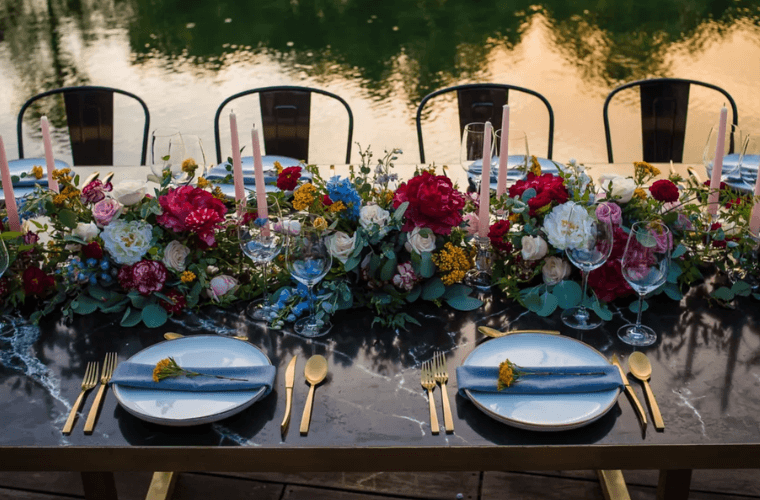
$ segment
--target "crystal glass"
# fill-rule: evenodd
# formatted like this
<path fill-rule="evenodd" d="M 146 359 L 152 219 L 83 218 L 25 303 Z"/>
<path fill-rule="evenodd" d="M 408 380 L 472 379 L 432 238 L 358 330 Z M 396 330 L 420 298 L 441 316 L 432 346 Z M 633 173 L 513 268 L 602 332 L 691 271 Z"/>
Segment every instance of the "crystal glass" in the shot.
<path fill-rule="evenodd" d="M 582 293 L 580 305 L 563 311 L 561 318 L 565 325 L 575 329 L 588 330 L 601 326 L 602 320 L 584 305 L 587 289 L 588 273 L 604 264 L 611 254 L 613 242 L 613 232 L 610 219 L 610 208 L 604 204 L 589 207 L 579 204 L 574 204 L 566 221 L 562 221 L 565 231 L 566 254 L 571 263 L 581 270 L 582 278 Z"/>
<path fill-rule="evenodd" d="M 669 270 L 672 242 L 672 236 L 667 226 L 660 221 L 636 222 L 631 229 L 622 260 L 622 272 L 624 277 L 629 284 L 639 295 L 639 304 L 636 324 L 624 326 L 618 330 L 618 336 L 625 343 L 636 346 L 647 346 L 652 344 L 658 339 L 656 334 L 651 328 L 641 324 L 642 305 L 644 295 L 654 291 L 665 283 Z"/>
<path fill-rule="evenodd" d="M 9 266 L 9 256 L 7 248 L 4 242 L 4 240 L 0 239 L 0 276 L 1 278 Z M 0 334 L 4 335 L 12 333 L 14 328 L 12 323 L 5 321 L 1 315 L 0 317 Z"/>
<path fill-rule="evenodd" d="M 507 187 L 518 180 L 525 178 L 530 167 L 530 155 L 528 145 L 527 136 L 524 131 L 512 129 L 509 133 L 507 140 Z M 498 167 L 501 153 L 501 141 L 502 129 L 499 129 L 495 134 L 496 147 L 498 156 L 494 157 L 494 162 L 495 166 L 492 170 L 491 175 L 492 181 L 498 180 Z"/>
<path fill-rule="evenodd" d="M 723 163 L 721 171 L 721 179 L 724 181 L 738 181 L 740 176 L 739 162 L 741 150 L 744 144 L 745 140 L 743 132 L 738 127 L 731 124 L 727 124 L 726 129 L 726 135 L 724 141 L 724 154 Z M 712 168 L 714 163 L 718 136 L 719 127 L 717 124 L 710 129 L 705 147 L 703 151 L 703 161 L 708 177 L 708 181 L 712 176 Z"/>
<path fill-rule="evenodd" d="M 182 167 L 182 162 L 186 159 L 183 140 L 179 130 L 172 128 L 161 128 L 152 131 L 150 139 L 150 166 L 153 173 L 159 178 L 163 178 L 164 171 L 168 169 L 171 173 L 172 179 L 176 179 L 183 176 Z"/>
<path fill-rule="evenodd" d="M 485 123 L 479 122 L 466 124 L 463 131 L 460 152 L 460 164 L 468 176 L 469 190 L 479 192 L 480 188 L 485 130 Z M 492 159 L 491 166 L 497 165 L 493 160 L 496 149 L 496 145 L 495 135 L 492 135 L 491 148 L 491 153 Z"/>
<path fill-rule="evenodd" d="M 178 183 L 189 182 L 194 178 L 200 177 L 204 175 L 208 166 L 205 153 L 202 142 L 200 137 L 196 135 L 181 134 L 184 150 L 184 159 L 181 166 L 182 171 L 185 175 L 180 177 L 177 181 Z M 197 166 L 191 176 L 184 166 L 187 162 L 188 165 L 196 164 Z"/>
<path fill-rule="evenodd" d="M 316 313 L 314 305 L 313 288 L 330 270 L 332 263 L 332 257 L 328 250 L 326 243 L 326 228 L 319 224 L 325 220 L 312 214 L 299 213 L 295 215 L 289 226 L 291 233 L 286 244 L 286 257 L 287 269 L 295 279 L 308 287 L 309 305 L 310 313 L 308 317 L 300 319 L 295 323 L 294 328 L 296 333 L 305 337 L 317 337 L 327 334 L 332 326 L 328 320 L 324 319 L 324 312 Z"/>
<path fill-rule="evenodd" d="M 238 235 L 240 247 L 244 254 L 250 258 L 253 264 L 262 268 L 262 298 L 251 303 L 245 311 L 252 320 L 268 322 L 277 315 L 270 302 L 267 285 L 269 264 L 275 257 L 281 253 L 286 235 L 280 231 L 275 231 L 282 219 L 279 204 L 274 196 L 266 196 L 266 215 L 259 204 L 255 194 L 248 197 L 244 205 L 239 209 L 240 221 L 238 227 Z"/>
<path fill-rule="evenodd" d="M 750 188 L 754 189 L 758 174 L 758 168 L 760 165 L 760 133 L 750 133 L 746 135 L 741 151 L 739 161 L 739 168 L 742 181 Z"/>

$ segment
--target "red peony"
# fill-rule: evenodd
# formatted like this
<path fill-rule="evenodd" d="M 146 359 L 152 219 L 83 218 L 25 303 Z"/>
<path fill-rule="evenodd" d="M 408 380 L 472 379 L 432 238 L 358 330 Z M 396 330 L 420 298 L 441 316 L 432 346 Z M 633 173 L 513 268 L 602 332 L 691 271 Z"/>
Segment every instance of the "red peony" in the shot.
<path fill-rule="evenodd" d="M 160 300 L 159 303 L 167 312 L 172 314 L 181 312 L 187 305 L 186 299 L 182 293 L 175 289 L 172 289 L 165 293 L 166 296 L 171 299 L 171 302 Z"/>
<path fill-rule="evenodd" d="M 43 296 L 55 283 L 53 277 L 48 275 L 38 267 L 34 266 L 29 266 L 23 273 L 23 287 L 27 296 L 32 295 Z"/>
<path fill-rule="evenodd" d="M 214 236 L 216 230 L 224 219 L 222 215 L 208 208 L 204 208 L 191 213 L 185 220 L 187 227 L 197 235 L 199 239 L 209 246 L 213 246 L 216 242 Z"/>
<path fill-rule="evenodd" d="M 298 183 L 298 181 L 301 176 L 301 167 L 296 166 L 286 168 L 279 174 L 276 185 L 280 190 L 285 191 L 290 191 L 294 190 Z"/>
<path fill-rule="evenodd" d="M 322 200 L 323 205 L 325 206 L 329 206 L 333 204 L 333 202 L 329 196 L 328 194 L 324 194 Z"/>
<path fill-rule="evenodd" d="M 160 196 L 158 200 L 163 210 L 162 214 L 156 219 L 159 224 L 168 229 L 178 232 L 189 230 L 196 232 L 201 240 L 210 246 L 215 243 L 214 234 L 218 227 L 218 223 L 224 220 L 227 209 L 222 201 L 216 198 L 210 193 L 202 189 L 189 186 L 182 187 L 170 190 L 166 195 Z"/>
<path fill-rule="evenodd" d="M 395 194 L 393 202 L 394 209 L 408 200 L 409 205 L 405 213 L 405 223 L 402 230 L 409 232 L 415 227 L 427 227 L 437 234 L 446 235 L 450 234 L 453 227 L 457 226 L 463 221 L 461 212 L 465 204 L 465 200 L 462 194 L 453 188 L 451 180 L 444 176 L 436 176 L 428 172 L 423 172 L 422 174 L 414 177 L 407 182 L 400 185 Z"/>
<path fill-rule="evenodd" d="M 613 237 L 613 246 L 611 254 L 605 263 L 597 269 L 589 273 L 588 278 L 588 284 L 596 294 L 600 301 L 609 302 L 619 297 L 623 297 L 632 294 L 633 290 L 623 276 L 622 271 L 621 260 L 624 253 L 628 238 L 628 235 L 619 227 L 615 227 Z"/>
<path fill-rule="evenodd" d="M 148 295 L 153 292 L 158 292 L 162 290 L 169 274 L 164 264 L 158 261 L 142 260 L 132 265 L 127 265 L 120 268 L 117 276 L 120 284 L 125 290 L 137 290 L 144 295 Z"/>
<path fill-rule="evenodd" d="M 512 251 L 512 243 L 505 239 L 508 234 L 510 227 L 510 222 L 507 220 L 501 220 L 490 226 L 488 234 L 492 247 L 495 249 L 506 253 Z"/>
<path fill-rule="evenodd" d="M 82 252 L 85 258 L 90 259 L 88 258 L 101 259 L 103 256 L 103 252 L 102 248 L 98 242 L 93 241 L 88 244 L 82 247 Z"/>
<path fill-rule="evenodd" d="M 649 188 L 649 190 L 655 200 L 662 202 L 673 202 L 678 201 L 680 194 L 677 186 L 672 181 L 665 179 L 654 182 Z"/>
<path fill-rule="evenodd" d="M 532 173 L 528 173 L 527 178 L 516 182 L 509 190 L 509 197 L 520 196 L 528 189 L 532 188 L 536 191 L 536 195 L 528 201 L 529 211 L 529 216 L 535 216 L 540 209 L 551 206 L 552 202 L 559 204 L 565 203 L 569 199 L 569 194 L 565 186 L 562 178 L 549 173 L 538 176 Z"/>

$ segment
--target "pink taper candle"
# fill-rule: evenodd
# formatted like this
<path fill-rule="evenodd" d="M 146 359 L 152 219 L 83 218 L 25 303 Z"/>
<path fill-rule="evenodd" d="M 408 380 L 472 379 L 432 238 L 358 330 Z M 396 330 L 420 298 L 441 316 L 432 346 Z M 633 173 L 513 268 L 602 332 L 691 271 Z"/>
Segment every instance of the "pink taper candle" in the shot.
<path fill-rule="evenodd" d="M 490 227 L 490 177 L 492 124 L 489 121 L 485 123 L 484 131 L 481 182 L 481 187 L 479 201 L 479 212 L 478 235 L 483 238 L 487 237 Z"/>
<path fill-rule="evenodd" d="M 506 188 L 508 161 L 508 150 L 509 128 L 509 105 L 503 105 L 502 128 L 500 145 L 499 164 L 497 188 L 496 193 L 497 197 L 500 197 L 505 194 Z"/>
<path fill-rule="evenodd" d="M 264 177 L 262 159 L 258 134 L 254 124 L 252 131 L 252 137 L 253 157 L 255 181 L 256 194 L 258 213 L 258 217 L 267 220 L 262 229 L 262 235 L 268 238 L 269 234 L 268 211 L 266 192 L 265 181 Z"/>
<path fill-rule="evenodd" d="M 716 216 L 718 209 L 719 193 L 722 173 L 722 166 L 725 147 L 726 124 L 727 118 L 727 109 L 724 105 L 721 110 L 715 155 L 713 163 L 710 185 L 710 192 L 708 198 L 708 211 L 711 215 Z"/>
<path fill-rule="evenodd" d="M 246 199 L 244 181 L 240 152 L 238 132 L 235 113 L 231 111 L 230 116 L 230 123 L 233 165 L 233 174 L 236 202 L 240 208 Z"/>
<path fill-rule="evenodd" d="M 5 152 L 4 143 L 0 135 L 0 162 L 1 178 L 3 186 L 5 206 L 7 212 L 9 227 L 11 231 L 19 232 L 21 229 L 20 221 L 16 204 L 9 167 Z"/>
<path fill-rule="evenodd" d="M 756 202 L 753 206 L 751 213 L 749 230 L 755 237 L 760 236 L 758 232 L 760 229 L 760 202 Z M 754 196 L 756 197 L 760 196 L 760 172 L 756 181 L 754 192 Z"/>
<path fill-rule="evenodd" d="M 55 164 L 52 146 L 52 142 L 50 132 L 50 127 L 48 119 L 46 116 L 42 116 L 40 122 L 42 132 L 47 170 L 48 188 L 56 192 L 59 192 L 59 187 L 57 183 L 53 178 L 53 171 L 55 168 Z"/>

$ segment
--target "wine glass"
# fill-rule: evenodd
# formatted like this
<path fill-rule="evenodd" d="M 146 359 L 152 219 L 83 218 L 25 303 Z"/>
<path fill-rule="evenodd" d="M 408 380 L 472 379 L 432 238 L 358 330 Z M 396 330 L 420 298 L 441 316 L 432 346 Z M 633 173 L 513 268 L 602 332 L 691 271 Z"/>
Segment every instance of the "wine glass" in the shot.
<path fill-rule="evenodd" d="M 184 150 L 184 160 L 182 161 L 181 170 L 184 175 L 179 177 L 178 182 L 183 183 L 189 182 L 194 178 L 202 177 L 205 173 L 207 168 L 207 162 L 202 142 L 200 137 L 196 135 L 181 134 Z M 192 165 L 196 165 L 195 170 L 192 169 Z"/>
<path fill-rule="evenodd" d="M 467 174 L 469 187 L 470 191 L 479 192 L 481 179 L 483 151 L 485 132 L 485 123 L 480 122 L 466 124 L 463 131 L 460 152 L 460 163 L 462 167 Z M 491 147 L 492 167 L 495 165 L 493 159 L 495 151 L 495 136 L 492 135 Z"/>
<path fill-rule="evenodd" d="M 273 319 L 272 315 L 276 313 L 270 303 L 267 285 L 268 275 L 268 265 L 281 252 L 286 234 L 273 230 L 281 221 L 281 214 L 278 202 L 273 196 L 269 195 L 265 198 L 266 211 L 262 210 L 264 202 L 260 206 L 255 193 L 248 198 L 240 209 L 240 222 L 238 226 L 238 235 L 240 247 L 244 254 L 249 257 L 254 264 L 262 267 L 262 298 L 251 303 L 246 310 L 249 317 L 254 320 L 266 322 Z"/>
<path fill-rule="evenodd" d="M 7 248 L 4 242 L 4 240 L 0 239 L 0 276 L 1 278 L 9 266 L 9 256 Z M 3 317 L 0 315 L 0 334 L 6 335 L 13 331 L 13 327 L 12 323 L 4 321 Z"/>
<path fill-rule="evenodd" d="M 294 278 L 308 287 L 309 316 L 295 322 L 294 329 L 296 333 L 305 337 L 317 337 L 328 333 L 332 326 L 328 320 L 324 319 L 324 313 L 316 314 L 314 306 L 313 288 L 327 273 L 330 269 L 332 264 L 332 257 L 327 248 L 325 229 L 320 223 L 325 221 L 321 217 L 311 214 L 299 213 L 294 218 L 299 224 L 290 224 L 291 233 L 286 246 L 286 258 L 287 268 Z"/>
<path fill-rule="evenodd" d="M 170 172 L 173 180 L 182 176 L 182 164 L 185 158 L 184 144 L 179 130 L 172 128 L 160 128 L 152 131 L 150 141 L 150 165 L 153 173 L 162 180 L 166 169 Z"/>
<path fill-rule="evenodd" d="M 751 133 L 746 135 L 741 151 L 739 162 L 739 168 L 742 181 L 751 188 L 754 188 L 758 174 L 758 168 L 760 165 L 760 134 Z"/>
<path fill-rule="evenodd" d="M 636 324 L 627 325 L 622 327 L 618 330 L 618 337 L 625 343 L 636 346 L 647 346 L 652 344 L 657 340 L 657 336 L 653 329 L 641 324 L 643 296 L 655 290 L 665 283 L 669 270 L 672 241 L 672 236 L 667 226 L 659 221 L 636 222 L 630 232 L 622 260 L 622 272 L 624 277 L 629 284 L 639 295 L 639 304 Z"/>
<path fill-rule="evenodd" d="M 518 180 L 525 178 L 530 168 L 530 155 L 528 146 L 527 135 L 523 130 L 508 130 L 507 147 L 507 185 L 511 185 Z M 503 129 L 499 129 L 495 134 L 496 147 L 499 155 L 494 158 L 495 165 L 499 166 L 501 153 L 502 133 Z M 498 179 L 498 166 L 492 169 L 492 178 Z"/>
<path fill-rule="evenodd" d="M 564 228 L 565 244 L 565 251 L 568 258 L 573 264 L 581 270 L 582 278 L 582 293 L 580 305 L 563 311 L 561 318 L 564 324 L 572 328 L 583 330 L 588 330 L 600 326 L 602 322 L 600 318 L 592 316 L 592 312 L 584 304 L 586 297 L 588 277 L 589 272 L 602 266 L 610 256 L 612 250 L 613 238 L 610 209 L 606 204 L 598 205 L 591 214 L 586 206 L 579 204 L 573 204 L 567 220 L 561 222 Z"/>
<path fill-rule="evenodd" d="M 737 181 L 740 176 L 739 170 L 740 153 L 745 141 L 743 133 L 738 127 L 732 124 L 727 124 L 726 129 L 726 134 L 724 140 L 724 154 L 721 172 L 721 179 L 724 181 Z M 708 178 L 712 179 L 712 170 L 715 159 L 716 148 L 718 138 L 719 126 L 716 125 L 711 128 L 703 153 L 703 163 L 707 172 Z"/>

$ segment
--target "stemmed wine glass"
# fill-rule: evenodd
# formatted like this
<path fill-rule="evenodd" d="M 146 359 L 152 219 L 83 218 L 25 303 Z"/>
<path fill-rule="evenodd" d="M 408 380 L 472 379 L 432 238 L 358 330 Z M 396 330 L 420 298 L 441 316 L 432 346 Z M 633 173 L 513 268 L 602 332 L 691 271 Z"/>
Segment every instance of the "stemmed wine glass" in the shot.
<path fill-rule="evenodd" d="M 296 333 L 305 337 L 317 337 L 327 334 L 332 326 L 329 321 L 324 319 L 324 314 L 315 314 L 314 300 L 312 288 L 330 271 L 332 263 L 332 257 L 327 248 L 325 229 L 324 219 L 313 214 L 299 213 L 294 218 L 299 224 L 290 224 L 291 232 L 286 247 L 286 258 L 287 268 L 294 278 L 308 287 L 309 316 L 295 322 L 294 329 Z"/>
<path fill-rule="evenodd" d="M 150 139 L 150 164 L 152 172 L 159 178 L 163 179 L 164 171 L 169 170 L 173 180 L 182 176 L 182 163 L 186 159 L 183 138 L 179 131 L 174 128 L 160 128 L 152 131 Z"/>
<path fill-rule="evenodd" d="M 667 226 L 659 221 L 636 222 L 630 232 L 622 260 L 622 273 L 629 285 L 639 294 L 638 311 L 636 324 L 623 326 L 618 331 L 618 337 L 625 343 L 636 346 L 647 346 L 652 344 L 657 340 L 657 336 L 653 329 L 641 324 L 643 296 L 655 290 L 665 283 L 669 270 L 672 242 L 672 236 Z"/>
<path fill-rule="evenodd" d="M 9 256 L 7 248 L 3 240 L 0 238 L 0 276 L 1 278 L 9 266 Z M 13 331 L 13 325 L 9 322 L 4 321 L 1 315 L 0 317 L 0 334 L 6 335 Z"/>
<path fill-rule="evenodd" d="M 726 127 L 726 134 L 724 140 L 724 155 L 722 164 L 721 175 L 721 180 L 738 180 L 739 175 L 739 167 L 740 153 L 743 148 L 745 141 L 744 135 L 739 127 L 729 123 Z M 703 151 L 703 162 L 709 179 L 712 177 L 712 170 L 715 159 L 716 148 L 718 138 L 719 126 L 715 125 L 711 129 L 708 135 L 707 141 Z"/>
<path fill-rule="evenodd" d="M 512 129 L 508 131 L 507 146 L 507 185 L 511 185 L 518 180 L 525 178 L 530 167 L 530 155 L 528 145 L 527 136 L 524 131 Z M 495 132 L 495 141 L 497 146 L 498 154 L 494 159 L 496 165 L 500 164 L 500 156 L 504 153 L 500 150 L 502 141 L 501 136 L 504 129 L 500 129 Z M 494 166 L 493 175 L 498 178 L 498 168 Z"/>
<path fill-rule="evenodd" d="M 205 174 L 207 166 L 207 162 L 202 142 L 200 137 L 196 135 L 181 134 L 184 150 L 184 159 L 181 165 L 181 172 L 185 175 L 181 175 L 175 180 L 180 183 L 186 183 Z M 187 172 L 185 168 L 185 163 L 197 165 L 192 175 Z"/>
<path fill-rule="evenodd" d="M 479 192 L 481 179 L 483 151 L 485 132 L 485 123 L 480 122 L 466 124 L 463 131 L 460 152 L 460 163 L 464 171 L 467 173 L 470 190 Z M 492 167 L 496 164 L 493 160 L 495 151 L 495 136 L 492 136 L 491 147 Z"/>
<path fill-rule="evenodd" d="M 284 244 L 285 235 L 281 232 L 275 231 L 275 226 L 281 222 L 281 213 L 277 199 L 271 196 L 266 196 L 266 214 L 261 208 L 254 193 L 246 201 L 240 212 L 240 222 L 238 226 L 238 235 L 240 247 L 244 254 L 249 257 L 254 264 L 262 267 L 262 298 L 251 303 L 247 309 L 248 316 L 254 320 L 261 321 L 269 321 L 274 310 L 270 303 L 267 285 L 269 263 L 280 253 Z"/>
<path fill-rule="evenodd" d="M 610 208 L 605 204 L 598 205 L 593 213 L 589 213 L 589 208 L 580 204 L 573 204 L 568 219 L 561 222 L 565 228 L 565 251 L 568 258 L 573 264 L 581 270 L 582 278 L 582 293 L 580 305 L 563 311 L 561 318 L 564 324 L 574 329 L 588 330 L 600 326 L 602 322 L 600 318 L 592 316 L 592 312 L 584 304 L 586 297 L 588 278 L 588 273 L 604 264 L 611 254 L 613 241 L 613 233 L 611 222 Z"/>

